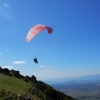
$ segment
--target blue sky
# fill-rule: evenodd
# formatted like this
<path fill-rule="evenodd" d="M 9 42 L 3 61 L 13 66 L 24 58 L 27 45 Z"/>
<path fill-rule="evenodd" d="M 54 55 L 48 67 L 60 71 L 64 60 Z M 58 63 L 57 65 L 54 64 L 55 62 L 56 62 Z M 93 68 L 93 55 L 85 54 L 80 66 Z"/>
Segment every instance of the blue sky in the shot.
<path fill-rule="evenodd" d="M 0 0 L 0 55 L 0 66 L 4 68 L 6 67 L 10 69 L 19 70 L 22 75 L 30 75 L 28 76 L 34 75 L 40 80 L 46 79 L 50 79 L 64 77 L 70 77 L 83 75 L 94 74 L 100 74 L 100 4 L 100 0 L 15 0 Z M 28 43 L 26 41 L 26 36 L 28 32 L 31 28 L 32 27 L 38 24 L 42 24 L 46 25 L 51 26 L 54 30 L 52 34 L 48 35 L 46 30 L 43 31 L 35 37 Z M 33 57 L 38 57 L 39 64 L 35 64 L 33 61 Z"/>

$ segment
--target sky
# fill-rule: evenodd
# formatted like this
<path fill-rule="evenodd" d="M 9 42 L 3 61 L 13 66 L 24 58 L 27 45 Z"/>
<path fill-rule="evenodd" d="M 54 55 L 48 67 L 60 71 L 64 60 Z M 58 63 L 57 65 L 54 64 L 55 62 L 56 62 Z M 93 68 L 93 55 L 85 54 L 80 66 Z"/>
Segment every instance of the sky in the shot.
<path fill-rule="evenodd" d="M 35 75 L 38 80 L 51 79 L 65 77 L 72 77 L 86 75 L 100 74 L 100 0 L 0 0 L 0 66 L 3 68 L 7 68 L 17 70 L 23 75 L 27 75 L 30 76 Z M 30 42 L 26 42 L 26 36 L 31 28 L 38 24 L 40 24 L 47 25 L 53 28 L 53 33 L 48 35 L 46 30 L 44 30 L 34 37 Z M 39 63 L 37 64 L 34 63 L 33 60 L 36 56 L 37 57 Z"/>

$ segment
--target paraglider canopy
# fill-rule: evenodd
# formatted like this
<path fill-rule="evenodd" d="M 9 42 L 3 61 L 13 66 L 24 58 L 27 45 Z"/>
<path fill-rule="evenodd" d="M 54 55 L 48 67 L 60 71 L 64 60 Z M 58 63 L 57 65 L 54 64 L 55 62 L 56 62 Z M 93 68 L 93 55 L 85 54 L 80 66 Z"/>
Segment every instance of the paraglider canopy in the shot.
<path fill-rule="evenodd" d="M 26 42 L 28 42 L 35 36 L 42 31 L 46 29 L 49 35 L 50 34 L 54 31 L 53 30 L 51 27 L 45 25 L 39 24 L 34 26 L 29 30 L 29 31 L 26 37 Z"/>

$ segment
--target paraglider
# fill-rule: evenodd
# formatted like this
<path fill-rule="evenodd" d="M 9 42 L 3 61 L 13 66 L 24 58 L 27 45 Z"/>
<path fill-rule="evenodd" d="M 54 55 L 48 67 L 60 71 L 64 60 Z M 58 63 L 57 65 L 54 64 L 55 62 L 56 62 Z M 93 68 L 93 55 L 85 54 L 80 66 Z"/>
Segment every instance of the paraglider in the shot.
<path fill-rule="evenodd" d="M 26 42 L 32 41 L 30 40 L 32 39 L 39 33 L 44 30 L 47 30 L 48 34 L 51 34 L 53 31 L 54 30 L 50 27 L 45 25 L 39 24 L 34 26 L 29 30 L 29 31 L 26 37 Z M 38 64 L 38 61 L 36 57 L 32 60 L 34 60 L 34 62 Z"/>
<path fill-rule="evenodd" d="M 38 64 L 38 61 L 36 57 L 33 59 L 36 64 Z"/>

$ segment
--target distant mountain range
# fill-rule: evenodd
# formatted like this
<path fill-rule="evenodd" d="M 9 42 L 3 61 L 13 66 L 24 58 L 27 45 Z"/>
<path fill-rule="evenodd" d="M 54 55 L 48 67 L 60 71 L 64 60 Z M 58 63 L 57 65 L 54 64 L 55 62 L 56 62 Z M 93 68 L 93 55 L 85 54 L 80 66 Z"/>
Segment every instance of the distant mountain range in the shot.
<path fill-rule="evenodd" d="M 78 100 L 100 100 L 100 74 L 95 74 L 97 75 L 87 75 L 76 77 L 68 77 L 56 79 L 49 80 L 45 80 L 45 83 L 47 83 L 57 90 L 65 93 L 66 94 L 71 96 L 77 99 Z"/>
<path fill-rule="evenodd" d="M 64 93 L 73 97 L 77 99 L 78 100 L 100 100 L 100 80 L 75 80 L 71 81 L 65 82 L 61 84 L 62 83 L 55 84 L 51 84 L 52 87 L 59 91 L 64 92 Z"/>
<path fill-rule="evenodd" d="M 96 80 L 100 80 L 100 74 L 96 74 L 94 75 L 87 75 L 75 77 L 69 77 L 59 78 L 53 79 L 41 80 L 44 81 L 46 83 L 51 84 L 55 84 L 59 83 L 60 84 L 61 83 L 70 81 L 75 80 L 93 80 L 91 81 Z"/>

